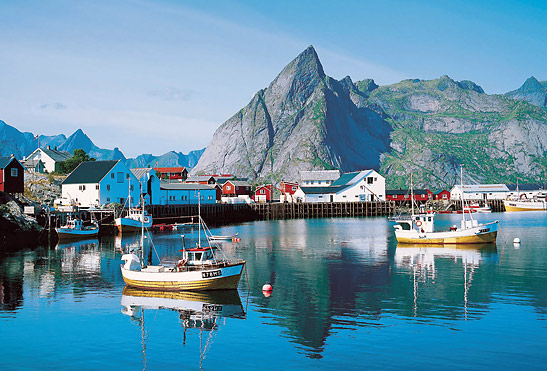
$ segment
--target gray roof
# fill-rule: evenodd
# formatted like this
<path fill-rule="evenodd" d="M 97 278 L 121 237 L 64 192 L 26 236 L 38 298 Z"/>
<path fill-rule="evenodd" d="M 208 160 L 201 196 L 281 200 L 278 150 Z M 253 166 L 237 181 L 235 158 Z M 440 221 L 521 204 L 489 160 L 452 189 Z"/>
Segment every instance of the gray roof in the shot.
<path fill-rule="evenodd" d="M 321 170 L 317 171 L 301 171 L 300 173 L 302 182 L 303 181 L 314 180 L 314 181 L 319 180 L 333 180 L 331 181 L 337 180 L 340 176 L 340 171 L 338 170 Z"/>
<path fill-rule="evenodd" d="M 47 149 L 41 149 L 42 151 L 50 157 L 56 162 L 62 162 L 74 156 L 68 152 L 64 151 L 60 151 L 53 149 L 49 149 L 45 148 Z"/>
<path fill-rule="evenodd" d="M 155 175 L 155 171 L 153 168 L 134 168 L 130 170 L 136 178 L 140 180 L 146 175 L 153 171 L 154 173 L 153 175 Z"/>
<path fill-rule="evenodd" d="M 80 163 L 76 168 L 61 184 L 80 184 L 99 183 L 105 176 L 119 161 L 88 161 Z"/>
<path fill-rule="evenodd" d="M 463 191 L 467 193 L 472 193 L 501 192 L 505 192 L 510 191 L 505 184 L 479 184 L 469 185 L 463 184 Z M 451 193 L 456 189 L 460 190 L 462 185 L 457 184 L 452 188 Z"/>
<path fill-rule="evenodd" d="M 160 189 L 167 190 L 212 190 L 216 189 L 214 185 L 209 185 L 197 183 L 175 183 L 161 182 L 160 185 Z"/>

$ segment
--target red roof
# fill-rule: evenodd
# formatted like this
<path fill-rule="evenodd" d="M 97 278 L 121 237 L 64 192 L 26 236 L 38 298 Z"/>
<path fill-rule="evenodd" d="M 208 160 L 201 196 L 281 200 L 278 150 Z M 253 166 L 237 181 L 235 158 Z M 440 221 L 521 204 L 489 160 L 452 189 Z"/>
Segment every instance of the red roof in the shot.
<path fill-rule="evenodd" d="M 159 172 L 181 172 L 186 168 L 184 167 L 157 167 L 153 169 Z"/>

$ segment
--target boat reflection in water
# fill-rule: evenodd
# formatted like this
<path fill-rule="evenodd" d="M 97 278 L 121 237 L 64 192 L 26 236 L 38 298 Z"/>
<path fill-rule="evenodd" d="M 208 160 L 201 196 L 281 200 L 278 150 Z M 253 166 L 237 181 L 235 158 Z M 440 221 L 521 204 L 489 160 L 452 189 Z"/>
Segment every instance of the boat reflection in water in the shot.
<path fill-rule="evenodd" d="M 469 245 L 465 244 L 451 245 L 444 245 L 398 244 L 395 253 L 395 265 L 400 268 L 410 268 L 413 282 L 413 290 L 414 302 L 413 309 L 415 317 L 423 314 L 418 314 L 419 295 L 427 296 L 426 303 L 432 300 L 442 300 L 439 294 L 444 298 L 453 298 L 458 297 L 463 298 L 463 310 L 464 319 L 468 319 L 469 292 L 479 266 L 484 260 L 497 259 L 497 252 L 495 243 Z M 455 269 L 454 264 L 459 265 L 461 261 L 463 276 L 460 269 Z M 457 307 L 457 303 L 453 302 L 447 306 Z M 460 289 L 463 281 L 463 290 Z M 438 284 L 438 288 L 433 287 Z"/>
<path fill-rule="evenodd" d="M 200 367 L 207 351 L 211 345 L 214 331 L 224 324 L 227 318 L 246 319 L 246 312 L 243 308 L 239 294 L 236 290 L 196 291 L 159 291 L 143 290 L 125 286 L 121 297 L 122 313 L 131 317 L 141 327 L 143 350 L 143 361 L 146 369 L 146 347 L 145 340 L 149 340 L 149 334 L 146 333 L 144 314 L 147 310 L 155 311 L 165 309 L 178 312 L 181 325 L 184 329 L 183 336 L 183 345 L 186 344 L 187 330 L 195 329 L 199 331 L 200 345 Z M 207 332 L 207 339 L 202 343 L 203 332 Z"/>

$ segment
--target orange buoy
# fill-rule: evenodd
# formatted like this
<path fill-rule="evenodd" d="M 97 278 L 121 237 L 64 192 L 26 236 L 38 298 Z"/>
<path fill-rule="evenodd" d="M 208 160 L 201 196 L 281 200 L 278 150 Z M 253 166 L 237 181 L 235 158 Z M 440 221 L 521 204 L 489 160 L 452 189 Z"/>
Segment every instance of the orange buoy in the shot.
<path fill-rule="evenodd" d="M 240 242 L 241 240 L 241 238 L 234 237 L 233 239 L 232 237 L 232 242 Z"/>

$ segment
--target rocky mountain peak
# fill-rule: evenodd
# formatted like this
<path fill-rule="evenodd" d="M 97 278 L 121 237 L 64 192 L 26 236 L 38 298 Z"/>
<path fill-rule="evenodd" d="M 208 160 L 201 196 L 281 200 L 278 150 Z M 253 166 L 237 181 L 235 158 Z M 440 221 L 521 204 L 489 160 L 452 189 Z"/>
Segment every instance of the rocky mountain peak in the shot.
<path fill-rule="evenodd" d="M 545 87 L 533 76 L 530 76 L 518 90 L 522 92 L 530 92 L 545 91 Z"/>
<path fill-rule="evenodd" d="M 276 78 L 272 82 L 267 90 L 267 94 L 271 97 L 276 99 L 285 97 L 291 100 L 295 99 L 300 103 L 305 102 L 320 83 L 324 80 L 325 76 L 323 69 L 318 56 L 313 46 L 309 46 L 286 66 Z"/>
<path fill-rule="evenodd" d="M 530 76 L 519 89 L 506 93 L 506 97 L 507 96 L 514 99 L 523 100 L 540 107 L 547 107 L 547 87 L 540 83 L 534 76 Z"/>

